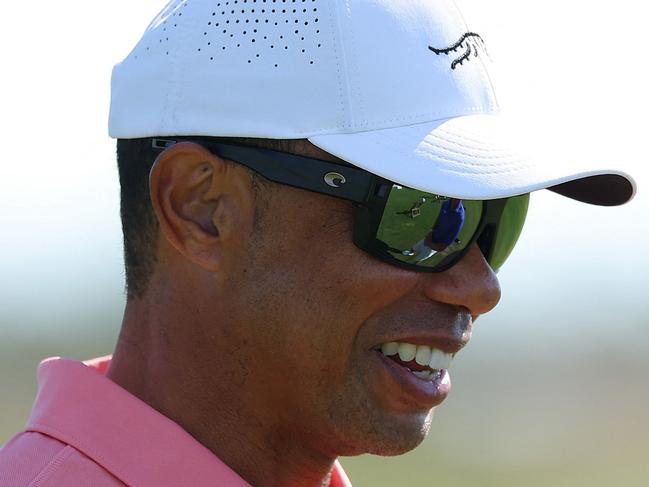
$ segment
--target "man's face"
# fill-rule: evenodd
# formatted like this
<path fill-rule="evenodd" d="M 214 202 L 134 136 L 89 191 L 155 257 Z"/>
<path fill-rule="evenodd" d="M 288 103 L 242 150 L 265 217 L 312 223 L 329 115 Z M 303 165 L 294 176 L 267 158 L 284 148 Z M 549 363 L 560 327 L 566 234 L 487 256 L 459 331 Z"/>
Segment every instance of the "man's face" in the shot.
<path fill-rule="evenodd" d="M 417 378 L 409 371 L 381 353 L 381 344 L 388 342 L 405 342 L 422 345 L 432 345 L 454 353 L 469 340 L 473 317 L 490 310 L 499 300 L 500 292 L 497 281 L 476 246 L 456 267 L 442 274 L 418 273 L 401 269 L 379 261 L 357 248 L 352 241 L 352 204 L 346 201 L 285 186 L 273 185 L 267 196 L 263 214 L 254 233 L 241 251 L 241 264 L 229 305 L 242 327 L 235 333 L 236 356 L 246 374 L 241 386 L 249 389 L 249 400 L 243 415 L 260 417 L 282 436 L 326 453 L 350 455 L 368 452 L 387 455 L 404 453 L 419 445 L 428 431 L 433 408 L 445 398 L 450 385 L 447 377 L 436 385 Z"/>

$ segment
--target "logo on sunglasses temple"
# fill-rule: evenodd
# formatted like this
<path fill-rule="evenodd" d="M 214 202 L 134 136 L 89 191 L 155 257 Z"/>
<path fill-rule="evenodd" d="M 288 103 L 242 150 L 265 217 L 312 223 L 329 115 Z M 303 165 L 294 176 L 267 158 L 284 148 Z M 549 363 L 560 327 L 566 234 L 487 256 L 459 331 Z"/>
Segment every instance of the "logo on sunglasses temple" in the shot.
<path fill-rule="evenodd" d="M 324 180 L 326 183 L 328 185 L 335 188 L 339 188 L 346 183 L 346 178 L 342 175 L 338 173 L 334 172 L 330 172 L 324 176 Z"/>

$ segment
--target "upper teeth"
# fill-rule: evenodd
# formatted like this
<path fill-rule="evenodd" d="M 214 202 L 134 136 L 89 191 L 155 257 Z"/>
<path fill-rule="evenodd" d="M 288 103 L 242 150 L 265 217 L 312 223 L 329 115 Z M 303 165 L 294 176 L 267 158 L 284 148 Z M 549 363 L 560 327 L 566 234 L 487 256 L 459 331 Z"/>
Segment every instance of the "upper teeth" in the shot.
<path fill-rule="evenodd" d="M 423 345 L 416 345 L 408 343 L 398 342 L 390 342 L 382 345 L 381 350 L 384 355 L 389 356 L 398 355 L 403 362 L 408 362 L 414 359 L 419 365 L 427 366 L 432 369 L 438 370 L 443 369 L 449 369 L 453 356 L 440 350 Z"/>

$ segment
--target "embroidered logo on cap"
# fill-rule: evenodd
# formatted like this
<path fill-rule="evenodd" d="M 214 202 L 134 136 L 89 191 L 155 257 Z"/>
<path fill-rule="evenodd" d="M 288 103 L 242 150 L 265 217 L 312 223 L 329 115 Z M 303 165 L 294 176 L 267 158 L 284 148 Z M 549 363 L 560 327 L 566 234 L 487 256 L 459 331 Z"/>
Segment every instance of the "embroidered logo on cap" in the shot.
<path fill-rule="evenodd" d="M 472 53 L 476 58 L 481 50 L 487 55 L 485 44 L 480 35 L 472 32 L 467 32 L 454 44 L 452 46 L 445 48 L 436 48 L 429 45 L 429 49 L 437 55 L 444 54 L 448 56 L 452 53 L 460 54 L 459 56 L 451 62 L 451 69 L 455 70 L 458 65 L 462 66 L 464 62 L 470 60 Z"/>

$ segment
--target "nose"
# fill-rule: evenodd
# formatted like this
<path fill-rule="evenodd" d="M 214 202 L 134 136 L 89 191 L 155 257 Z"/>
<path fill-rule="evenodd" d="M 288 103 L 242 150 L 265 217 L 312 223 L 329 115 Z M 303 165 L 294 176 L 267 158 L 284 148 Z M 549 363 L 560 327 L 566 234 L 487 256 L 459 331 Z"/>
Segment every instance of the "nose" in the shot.
<path fill-rule="evenodd" d="M 463 258 L 450 269 L 439 274 L 431 273 L 425 275 L 424 294 L 433 301 L 466 308 L 474 318 L 491 310 L 497 305 L 501 297 L 501 291 L 498 279 L 484 257 L 478 246 L 474 244 Z"/>

